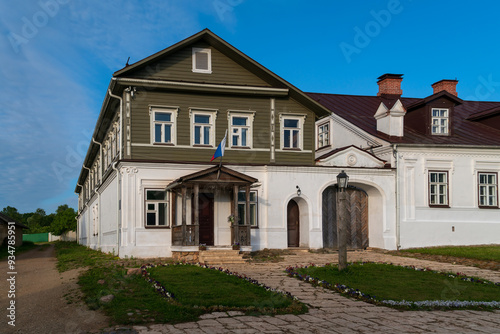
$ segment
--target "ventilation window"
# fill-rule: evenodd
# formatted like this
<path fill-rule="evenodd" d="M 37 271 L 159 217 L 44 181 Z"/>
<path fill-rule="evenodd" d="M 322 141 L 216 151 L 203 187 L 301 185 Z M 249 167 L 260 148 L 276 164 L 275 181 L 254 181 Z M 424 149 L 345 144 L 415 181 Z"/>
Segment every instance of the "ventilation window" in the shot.
<path fill-rule="evenodd" d="M 192 64 L 193 68 L 192 69 L 193 72 L 202 73 L 212 73 L 211 62 L 211 51 L 210 49 L 202 48 L 193 48 L 192 57 Z"/>

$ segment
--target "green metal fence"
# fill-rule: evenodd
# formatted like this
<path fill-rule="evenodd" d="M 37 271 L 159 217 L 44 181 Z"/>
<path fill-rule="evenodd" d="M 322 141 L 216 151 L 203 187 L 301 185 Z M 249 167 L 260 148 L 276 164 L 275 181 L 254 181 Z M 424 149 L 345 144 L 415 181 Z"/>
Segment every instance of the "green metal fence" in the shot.
<path fill-rule="evenodd" d="M 49 233 L 38 233 L 36 234 L 23 234 L 23 241 L 40 242 L 48 242 L 49 240 Z"/>

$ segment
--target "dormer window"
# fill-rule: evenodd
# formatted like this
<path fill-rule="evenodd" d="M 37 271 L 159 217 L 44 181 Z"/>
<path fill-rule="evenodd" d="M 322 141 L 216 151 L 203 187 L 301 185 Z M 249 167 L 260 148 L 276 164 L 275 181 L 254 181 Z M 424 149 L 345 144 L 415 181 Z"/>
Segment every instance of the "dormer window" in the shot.
<path fill-rule="evenodd" d="M 329 142 L 330 134 L 329 127 L 329 123 L 325 123 L 318 126 L 318 143 L 317 145 L 318 149 L 325 147 L 330 145 L 330 140 Z"/>
<path fill-rule="evenodd" d="M 431 129 L 433 135 L 448 135 L 449 133 L 449 109 L 432 108 Z"/>
<path fill-rule="evenodd" d="M 192 48 L 192 71 L 196 73 L 212 73 L 211 58 L 211 49 L 205 48 Z"/>

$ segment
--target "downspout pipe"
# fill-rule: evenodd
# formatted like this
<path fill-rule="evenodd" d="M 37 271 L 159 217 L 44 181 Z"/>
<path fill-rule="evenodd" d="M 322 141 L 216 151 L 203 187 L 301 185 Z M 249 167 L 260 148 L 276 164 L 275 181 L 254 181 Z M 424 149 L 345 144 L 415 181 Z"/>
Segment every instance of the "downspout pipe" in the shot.
<path fill-rule="evenodd" d="M 90 247 L 90 240 L 91 242 L 90 233 L 90 220 L 87 225 L 87 247 Z M 90 176 L 90 168 L 86 167 L 83 163 L 82 168 L 88 170 L 88 176 Z M 82 186 L 82 190 L 84 190 L 83 188 Z M 90 180 L 89 183 L 90 185 Z M 85 205 L 87 205 L 86 203 Z M 87 216 L 88 218 L 88 215 Z"/>
<path fill-rule="evenodd" d="M 80 228 L 79 219 L 81 211 L 80 210 L 80 194 L 76 191 L 75 190 L 75 194 L 77 194 L 79 198 L 77 211 L 77 215 L 75 218 L 77 221 L 77 228 L 76 235 L 77 243 L 80 244 L 79 235 L 80 237 Z M 77 187 L 79 186 L 83 192 L 83 186 L 77 182 Z"/>
<path fill-rule="evenodd" d="M 117 168 L 118 161 L 115 161 L 112 165 L 112 169 L 116 171 L 117 175 L 117 205 L 118 209 L 117 212 L 118 212 L 117 216 L 116 229 L 117 238 L 116 242 L 117 248 L 117 255 L 120 256 L 120 239 L 121 217 L 121 176 L 120 172 Z"/>
<path fill-rule="evenodd" d="M 395 191 L 396 203 L 396 245 L 398 251 L 401 247 L 400 242 L 400 178 L 399 157 L 397 149 L 397 144 L 393 144 L 393 155 L 395 159 L 396 165 L 396 187 Z"/>
<path fill-rule="evenodd" d="M 99 217 L 98 224 L 98 228 L 97 232 L 98 236 L 98 241 L 97 248 L 100 249 L 101 247 L 101 201 L 100 184 L 99 186 L 96 190 L 96 191 L 98 195 L 98 219 Z M 100 164 L 98 174 L 99 172 L 99 179 L 102 184 L 102 151 L 102 144 L 96 141 L 94 137 L 92 137 L 92 142 L 98 145 L 99 145 L 100 158 Z"/>
<path fill-rule="evenodd" d="M 114 162 L 112 165 L 113 170 L 115 170 L 117 174 L 117 213 L 118 211 L 116 226 L 116 230 L 117 238 L 116 242 L 117 248 L 117 254 L 119 257 L 120 249 L 120 239 L 121 217 L 121 176 L 120 172 L 116 167 L 118 162 L 122 160 L 123 144 L 122 139 L 124 135 L 123 130 L 123 98 L 117 95 L 113 94 L 110 88 L 108 88 L 108 92 L 109 96 L 118 99 L 120 102 L 120 117 L 119 124 L 120 128 L 119 145 L 120 149 L 119 150 L 119 157 L 118 161 Z M 116 81 L 116 78 L 111 79 Z"/>
<path fill-rule="evenodd" d="M 119 153 L 119 160 L 122 160 L 122 156 L 123 146 L 122 138 L 124 134 L 123 131 L 123 98 L 117 95 L 115 95 L 112 93 L 110 88 L 108 88 L 108 92 L 109 96 L 118 99 L 120 102 L 120 119 L 119 123 L 120 128 L 119 145 L 120 148 Z"/>

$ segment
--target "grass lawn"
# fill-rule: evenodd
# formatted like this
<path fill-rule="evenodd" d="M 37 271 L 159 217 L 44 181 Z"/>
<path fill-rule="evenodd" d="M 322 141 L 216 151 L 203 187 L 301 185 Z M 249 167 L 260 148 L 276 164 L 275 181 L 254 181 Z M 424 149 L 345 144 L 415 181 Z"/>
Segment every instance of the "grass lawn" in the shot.
<path fill-rule="evenodd" d="M 91 309 L 101 309 L 115 324 L 174 323 L 196 321 L 200 315 L 218 309 L 240 309 L 247 314 L 302 313 L 308 310 L 304 305 L 276 293 L 269 292 L 262 288 L 240 279 L 214 270 L 185 265 L 152 268 L 148 269 L 152 278 L 162 283 L 175 297 L 173 302 L 160 295 L 141 275 L 127 275 L 128 268 L 139 268 L 143 263 L 138 259 L 118 259 L 113 256 L 89 249 L 76 243 L 56 242 L 56 249 L 59 271 L 83 267 L 89 268 L 79 277 L 79 284 L 83 293 L 83 299 Z M 111 294 L 114 295 L 114 299 L 107 303 L 100 302 L 100 298 Z"/>
<path fill-rule="evenodd" d="M 428 271 L 418 271 L 413 269 L 385 264 L 371 263 L 349 265 L 345 271 L 339 272 L 336 266 L 331 265 L 320 267 L 295 268 L 300 275 L 306 275 L 333 284 L 341 284 L 353 289 L 356 289 L 374 298 L 378 301 L 385 300 L 404 301 L 447 300 L 472 301 L 482 301 L 487 302 L 500 301 L 500 286 L 491 284 L 483 284 L 464 281 L 459 278 Z"/>
<path fill-rule="evenodd" d="M 176 266 L 156 267 L 148 270 L 153 278 L 158 281 L 165 287 L 168 292 L 173 293 L 176 301 L 184 306 L 210 308 L 214 306 L 236 310 L 241 309 L 244 311 L 250 310 L 260 313 L 287 313 L 283 311 L 288 311 L 292 313 L 300 313 L 303 308 L 291 299 L 271 291 L 267 291 L 259 286 L 232 275 L 216 270 L 187 265 L 174 265 Z"/>
<path fill-rule="evenodd" d="M 486 245 L 482 246 L 453 246 L 439 247 L 423 248 L 403 249 L 399 251 L 406 253 L 415 253 L 435 255 L 439 255 L 463 258 L 473 259 L 487 261 L 493 261 L 500 262 L 500 245 Z"/>

